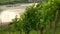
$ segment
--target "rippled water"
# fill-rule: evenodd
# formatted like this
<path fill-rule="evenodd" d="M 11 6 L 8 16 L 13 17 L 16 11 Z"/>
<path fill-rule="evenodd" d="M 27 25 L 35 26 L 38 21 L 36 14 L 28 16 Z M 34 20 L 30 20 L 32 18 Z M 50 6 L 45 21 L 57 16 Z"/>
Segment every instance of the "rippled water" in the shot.
<path fill-rule="evenodd" d="M 1 14 L 1 21 L 4 22 L 10 22 L 12 18 L 13 19 L 15 17 L 16 13 L 15 12 L 11 12 L 9 11 L 8 13 L 8 9 L 7 11 L 3 11 Z"/>
<path fill-rule="evenodd" d="M 2 10 L 0 14 L 0 22 L 4 23 L 8 23 L 11 22 L 12 19 L 16 17 L 15 16 L 19 14 L 20 13 L 24 12 L 24 11 L 26 7 L 26 6 L 30 6 L 34 3 L 29 3 L 31 4 L 21 4 L 9 5 L 4 5 L 0 6 L 1 11 Z"/>

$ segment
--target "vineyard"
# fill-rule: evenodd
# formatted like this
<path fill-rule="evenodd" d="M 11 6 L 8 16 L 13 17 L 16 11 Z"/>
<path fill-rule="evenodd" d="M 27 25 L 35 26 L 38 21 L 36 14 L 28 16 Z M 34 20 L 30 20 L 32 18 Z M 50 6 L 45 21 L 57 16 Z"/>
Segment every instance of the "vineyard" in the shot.
<path fill-rule="evenodd" d="M 32 6 L 26 7 L 25 11 L 23 13 L 19 14 L 20 16 L 20 18 L 17 17 L 17 14 L 13 20 L 12 18 L 12 22 L 10 24 L 6 25 L 0 25 L 0 34 L 60 34 L 60 0 L 49 0 L 47 1 L 41 1 L 40 3 L 36 4 L 34 3 Z"/>

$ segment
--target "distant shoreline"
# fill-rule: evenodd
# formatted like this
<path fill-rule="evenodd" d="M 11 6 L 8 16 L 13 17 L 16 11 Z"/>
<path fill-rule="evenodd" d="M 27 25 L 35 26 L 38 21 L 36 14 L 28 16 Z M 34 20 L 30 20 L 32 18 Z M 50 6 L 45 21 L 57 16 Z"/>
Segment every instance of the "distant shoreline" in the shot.
<path fill-rule="evenodd" d="M 1 3 L 0 1 L 0 5 L 8 5 L 13 4 L 24 3 L 34 3 L 34 2 L 5 2 Z M 39 3 L 40 2 L 36 2 L 35 3 Z"/>

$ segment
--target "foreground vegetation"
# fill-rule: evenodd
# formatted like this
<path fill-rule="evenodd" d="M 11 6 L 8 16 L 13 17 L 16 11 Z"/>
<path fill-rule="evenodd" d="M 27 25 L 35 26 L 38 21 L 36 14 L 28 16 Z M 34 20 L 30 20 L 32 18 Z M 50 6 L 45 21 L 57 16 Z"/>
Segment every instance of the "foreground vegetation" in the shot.
<path fill-rule="evenodd" d="M 16 18 L 18 17 L 16 15 L 15 19 L 13 19 L 11 23 L 5 26 L 1 27 L 1 30 L 0 30 L 2 34 L 9 32 L 7 33 L 12 34 L 19 34 L 17 33 L 22 34 L 60 34 L 60 22 L 59 24 L 60 20 L 59 22 L 60 18 L 60 11 L 59 13 L 60 9 L 59 6 L 60 8 L 60 1 L 59 3 L 60 0 L 49 0 L 48 2 L 44 1 L 41 2 L 36 5 L 36 4 L 33 5 L 26 8 L 24 13 L 20 14 L 20 18 Z M 3 29 L 3 27 L 4 27 L 4 28 Z"/>

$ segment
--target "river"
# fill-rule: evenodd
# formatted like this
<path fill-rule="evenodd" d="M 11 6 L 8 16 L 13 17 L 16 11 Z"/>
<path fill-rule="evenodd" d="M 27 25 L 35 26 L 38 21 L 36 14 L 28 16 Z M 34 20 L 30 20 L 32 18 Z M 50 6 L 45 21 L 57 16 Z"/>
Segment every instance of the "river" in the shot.
<path fill-rule="evenodd" d="M 0 23 L 10 23 L 11 22 L 14 17 L 15 19 L 15 16 L 23 12 L 24 12 L 24 11 L 26 7 L 26 6 L 30 6 L 34 3 L 21 3 L 23 4 L 18 3 L 20 4 L 15 4 L 11 5 L 13 4 L 9 5 L 0 5 L 0 11 L 1 9 L 0 16 Z M 18 17 L 19 17 L 19 16 L 18 15 Z"/>

